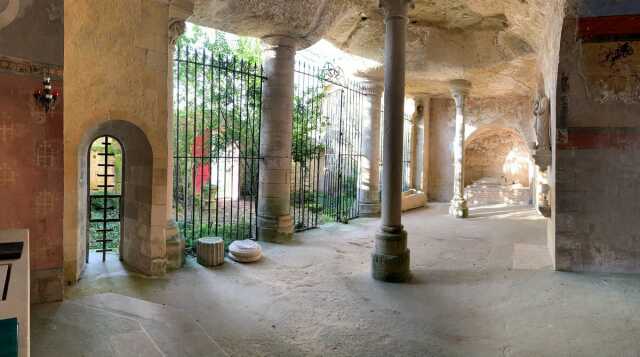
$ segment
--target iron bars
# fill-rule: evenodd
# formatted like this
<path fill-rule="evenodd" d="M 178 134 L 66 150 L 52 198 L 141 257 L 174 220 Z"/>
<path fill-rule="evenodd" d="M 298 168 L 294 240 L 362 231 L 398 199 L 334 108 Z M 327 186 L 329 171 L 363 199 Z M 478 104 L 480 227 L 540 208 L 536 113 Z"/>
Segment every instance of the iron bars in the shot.
<path fill-rule="evenodd" d="M 95 253 L 102 253 L 102 261 L 106 261 L 106 253 L 119 248 L 121 234 L 122 204 L 122 149 L 120 144 L 115 138 L 108 136 L 102 136 L 95 140 L 90 147 L 88 155 L 90 168 L 89 187 L 89 210 L 88 214 L 90 239 L 86 241 L 86 263 L 89 263 L 90 249 L 95 249 Z"/>
<path fill-rule="evenodd" d="M 357 201 L 359 181 L 360 162 L 362 154 L 362 124 L 366 94 L 361 84 L 355 81 L 343 79 L 339 75 L 340 71 L 328 64 L 321 68 L 299 62 L 295 66 L 295 85 L 293 118 L 291 200 L 291 209 L 296 231 L 311 229 L 328 220 L 344 222 L 357 217 L 359 213 Z"/>
<path fill-rule="evenodd" d="M 212 54 L 207 49 L 180 48 L 176 51 L 174 71 L 174 171 L 174 207 L 175 218 L 186 239 L 188 249 L 195 250 L 195 240 L 203 236 L 215 235 L 224 238 L 226 247 L 233 240 L 251 238 L 256 240 L 256 215 L 258 196 L 259 159 L 262 83 L 265 79 L 261 65 L 236 58 Z"/>

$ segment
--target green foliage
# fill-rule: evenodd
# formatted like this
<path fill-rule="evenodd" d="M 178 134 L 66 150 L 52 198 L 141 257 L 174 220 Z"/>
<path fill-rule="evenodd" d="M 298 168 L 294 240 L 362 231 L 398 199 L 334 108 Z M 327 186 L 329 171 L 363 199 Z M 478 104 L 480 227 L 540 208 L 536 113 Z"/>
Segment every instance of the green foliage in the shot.
<path fill-rule="evenodd" d="M 241 240 L 251 238 L 251 225 L 243 219 L 238 222 L 224 224 L 220 223 L 216 225 L 215 223 L 209 225 L 205 223 L 195 226 L 187 222 L 179 222 L 180 231 L 181 231 L 187 239 L 187 247 L 193 249 L 198 238 L 206 236 L 212 236 L 221 237 L 225 244 L 225 250 L 227 250 L 229 245 L 236 240 Z"/>
<path fill-rule="evenodd" d="M 306 89 L 301 96 L 294 96 L 293 124 L 292 143 L 292 156 L 294 161 L 303 165 L 309 160 L 315 159 L 324 149 L 322 142 L 322 135 L 329 122 L 322 117 L 322 103 L 324 96 L 323 91 L 312 87 Z"/>
<path fill-rule="evenodd" d="M 107 207 L 120 207 L 118 198 L 92 198 L 90 201 L 90 219 L 101 219 L 105 218 L 110 219 L 115 219 L 119 218 L 119 213 L 118 209 L 108 209 L 105 217 L 103 208 L 106 204 Z M 120 222 L 106 222 L 106 228 L 112 230 L 107 232 L 106 233 L 106 238 L 110 240 L 107 244 L 107 248 L 112 249 L 117 252 L 120 241 Z M 99 222 L 89 222 L 89 249 L 101 249 L 103 245 L 96 240 L 102 239 L 103 233 L 98 231 L 99 229 L 103 229 L 103 223 Z"/>

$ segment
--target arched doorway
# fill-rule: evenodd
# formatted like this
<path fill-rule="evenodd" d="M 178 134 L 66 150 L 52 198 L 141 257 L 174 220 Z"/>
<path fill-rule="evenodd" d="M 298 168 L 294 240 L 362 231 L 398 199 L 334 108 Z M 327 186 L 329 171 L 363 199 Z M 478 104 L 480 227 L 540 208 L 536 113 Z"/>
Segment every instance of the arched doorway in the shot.
<path fill-rule="evenodd" d="M 92 143 L 88 152 L 89 175 L 88 184 L 88 233 L 86 241 L 86 263 L 89 263 L 92 255 L 96 258 L 100 258 L 102 262 L 106 261 L 107 254 L 117 254 L 121 256 L 120 252 L 122 232 L 122 203 L 123 193 L 124 167 L 122 146 L 118 140 L 113 137 L 107 135 L 96 138 Z"/>
<path fill-rule="evenodd" d="M 465 193 L 470 206 L 482 206 L 499 204 L 512 205 L 530 205 L 532 200 L 531 193 L 532 173 L 531 156 L 522 135 L 515 130 L 507 128 L 485 128 L 474 132 L 465 142 L 465 175 L 464 179 Z"/>
<path fill-rule="evenodd" d="M 90 153 L 96 144 L 97 170 L 101 155 L 97 155 L 101 148 L 105 153 L 104 137 L 109 138 L 111 152 L 115 153 L 114 149 L 116 141 L 120 146 L 122 180 L 119 190 L 113 190 L 115 196 L 119 191 L 120 211 L 119 209 L 120 235 L 118 247 L 111 247 L 113 252 L 118 251 L 120 259 L 129 267 L 149 276 L 163 273 L 165 269 L 165 260 L 158 262 L 154 261 L 152 254 L 158 255 L 165 252 L 164 227 L 152 226 L 152 196 L 154 164 L 152 148 L 146 135 L 139 127 L 130 122 L 121 120 L 109 120 L 86 132 L 78 150 L 78 206 L 79 236 L 77 242 L 78 257 L 86 264 L 87 249 L 90 248 L 92 228 L 89 224 L 94 223 L 89 215 L 92 210 L 89 201 L 101 201 L 99 197 L 91 200 L 90 195 L 97 194 L 97 190 L 90 192 L 92 174 Z M 164 207 L 156 207 L 157 217 L 165 217 Z M 93 202 L 97 204 L 94 208 L 99 209 L 103 205 Z M 109 210 L 111 216 L 116 214 L 115 210 Z M 104 188 L 97 184 L 96 189 Z M 108 249 L 111 242 L 106 242 Z M 84 270 L 84 264 L 79 270 Z M 116 221 L 107 223 L 116 224 Z M 112 235 L 117 233 L 111 230 Z"/>

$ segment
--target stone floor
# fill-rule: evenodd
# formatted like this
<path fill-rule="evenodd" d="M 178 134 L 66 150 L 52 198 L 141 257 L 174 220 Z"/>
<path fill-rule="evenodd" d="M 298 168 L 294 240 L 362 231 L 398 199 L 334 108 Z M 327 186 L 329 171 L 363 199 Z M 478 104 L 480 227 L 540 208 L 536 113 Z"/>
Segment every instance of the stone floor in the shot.
<path fill-rule="evenodd" d="M 153 279 L 129 273 L 113 258 L 107 263 L 92 263 L 80 283 L 67 289 L 64 303 L 34 306 L 32 313 L 32 356 L 468 356 L 640 356 L 640 278 L 632 275 L 604 275 L 560 273 L 551 270 L 544 237 L 545 221 L 527 208 L 484 207 L 472 210 L 470 219 L 460 220 L 446 216 L 447 205 L 432 204 L 430 208 L 408 212 L 404 216 L 411 252 L 413 279 L 409 284 L 389 284 L 373 281 L 368 274 L 376 219 L 359 219 L 348 225 L 333 224 L 298 235 L 294 243 L 287 245 L 263 244 L 265 260 L 248 266 L 230 262 L 217 269 L 203 268 L 191 261 L 181 270 Z"/>

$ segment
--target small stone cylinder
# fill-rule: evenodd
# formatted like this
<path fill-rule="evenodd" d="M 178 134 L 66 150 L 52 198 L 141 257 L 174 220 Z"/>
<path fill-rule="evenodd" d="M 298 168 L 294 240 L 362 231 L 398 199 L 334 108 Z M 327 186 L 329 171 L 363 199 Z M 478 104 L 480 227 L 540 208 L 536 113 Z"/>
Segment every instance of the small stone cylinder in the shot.
<path fill-rule="evenodd" d="M 217 237 L 207 237 L 198 239 L 197 244 L 197 262 L 204 266 L 218 266 L 224 264 L 224 243 L 222 239 Z"/>

